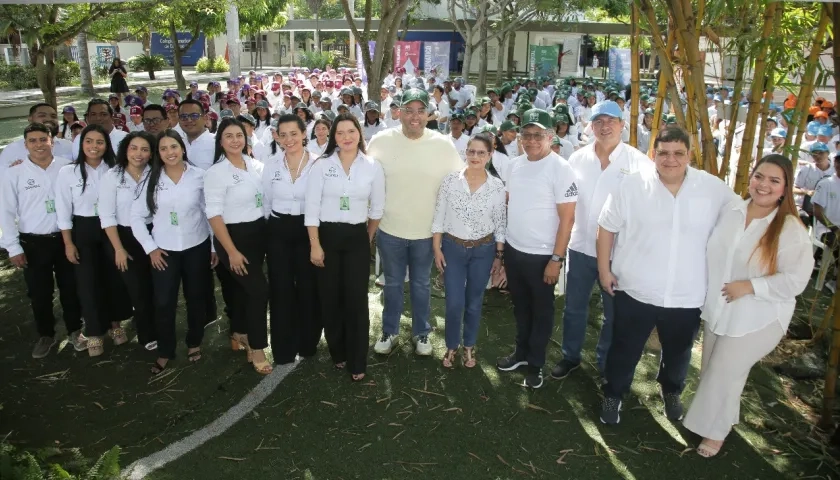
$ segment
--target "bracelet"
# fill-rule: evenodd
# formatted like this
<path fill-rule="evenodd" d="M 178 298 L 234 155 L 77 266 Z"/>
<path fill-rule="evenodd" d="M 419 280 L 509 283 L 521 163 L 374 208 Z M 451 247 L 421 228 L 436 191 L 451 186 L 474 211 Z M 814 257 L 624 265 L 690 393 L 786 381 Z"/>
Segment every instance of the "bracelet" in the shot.
<path fill-rule="evenodd" d="M 502 250 L 497 250 L 495 253 L 495 258 L 499 259 L 503 259 L 504 257 L 504 251 Z"/>
<path fill-rule="evenodd" d="M 314 241 L 319 241 L 319 237 L 309 237 L 310 241 L 316 240 Z"/>

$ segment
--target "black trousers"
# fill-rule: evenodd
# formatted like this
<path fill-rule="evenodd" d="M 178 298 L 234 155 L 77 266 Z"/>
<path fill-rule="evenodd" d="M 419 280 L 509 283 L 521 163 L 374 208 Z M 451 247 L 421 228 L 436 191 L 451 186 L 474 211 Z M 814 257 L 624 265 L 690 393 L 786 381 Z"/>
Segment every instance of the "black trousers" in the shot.
<path fill-rule="evenodd" d="M 350 374 L 364 373 L 366 369 L 369 344 L 369 327 L 368 284 L 370 272 L 370 247 L 366 224 L 324 223 L 320 224 L 319 231 L 320 241 L 325 254 L 324 267 L 317 270 L 318 289 L 325 335 L 332 360 L 336 363 L 347 362 L 347 368 Z"/>
<path fill-rule="evenodd" d="M 82 328 L 81 308 L 77 294 L 76 281 L 73 265 L 66 259 L 64 242 L 60 233 L 49 235 L 36 235 L 20 233 L 19 241 L 27 260 L 27 267 L 22 270 L 38 334 L 43 337 L 53 337 L 55 333 L 55 318 L 53 310 L 54 281 L 58 288 L 64 323 L 69 334 Z"/>
<path fill-rule="evenodd" d="M 213 294 L 209 287 L 212 273 L 210 267 L 210 237 L 198 245 L 182 251 L 164 251 L 168 254 L 164 258 L 168 266 L 162 271 L 152 268 L 152 277 L 154 298 L 156 330 L 158 338 L 158 357 L 169 359 L 175 358 L 176 340 L 176 318 L 179 289 L 182 283 L 187 313 L 187 327 L 186 344 L 188 348 L 197 348 L 202 343 L 207 315 L 207 297 Z"/>
<path fill-rule="evenodd" d="M 603 387 L 604 396 L 610 398 L 620 398 L 629 391 L 636 368 L 652 330 L 656 326 L 661 346 L 660 368 L 657 379 L 664 393 L 678 393 L 682 392 L 691 356 L 691 350 L 700 325 L 700 308 L 672 308 L 660 307 L 640 302 L 624 292 L 617 291 L 614 298 L 614 318 L 612 342 L 608 351 L 604 374 L 605 383 Z"/>
<path fill-rule="evenodd" d="M 224 312 L 229 321 L 229 334 L 238 333 L 245 333 L 244 319 L 236 317 L 231 306 L 234 302 L 232 290 L 234 282 L 229 271 L 224 268 L 214 268 L 215 276 L 218 277 L 221 288 L 222 297 L 224 302 Z M 207 299 L 207 318 L 205 324 L 209 324 L 218 318 L 218 311 L 215 293 L 215 286 L 214 275 L 208 276 L 208 288 L 211 293 Z"/>
<path fill-rule="evenodd" d="M 272 350 L 277 364 L 293 363 L 297 354 L 306 357 L 315 356 L 323 328 L 317 301 L 316 268 L 310 261 L 310 242 L 303 215 L 272 214 L 268 221 L 269 239 L 267 257 L 268 266 L 271 338 Z"/>
<path fill-rule="evenodd" d="M 114 258 L 106 247 L 110 243 L 101 227 L 98 217 L 73 216 L 72 238 L 79 254 L 79 263 L 75 265 L 78 295 L 85 322 L 85 335 L 90 336 L 104 336 L 111 327 L 111 322 L 121 321 L 131 317 L 133 313 L 131 301 L 114 262 Z"/>
<path fill-rule="evenodd" d="M 505 266 L 507 274 L 508 286 L 513 304 L 516 323 L 516 348 L 515 355 L 518 360 L 526 360 L 530 367 L 541 368 L 545 363 L 546 349 L 553 331 L 555 307 L 554 285 L 547 284 L 543 281 L 545 269 L 552 256 L 531 254 L 518 251 L 506 242 L 505 247 Z"/>
<path fill-rule="evenodd" d="M 232 301 L 228 305 L 233 326 L 233 319 L 243 322 L 250 347 L 257 350 L 266 348 L 268 344 L 267 326 L 268 284 L 263 269 L 266 251 L 266 221 L 262 218 L 252 222 L 229 224 L 225 225 L 236 248 L 248 261 L 246 275 L 238 275 L 230 270 L 230 261 L 227 253 L 217 239 L 214 239 L 219 261 L 230 277 L 223 281 L 223 290 L 228 283 L 230 299 L 225 299 L 226 303 Z"/>

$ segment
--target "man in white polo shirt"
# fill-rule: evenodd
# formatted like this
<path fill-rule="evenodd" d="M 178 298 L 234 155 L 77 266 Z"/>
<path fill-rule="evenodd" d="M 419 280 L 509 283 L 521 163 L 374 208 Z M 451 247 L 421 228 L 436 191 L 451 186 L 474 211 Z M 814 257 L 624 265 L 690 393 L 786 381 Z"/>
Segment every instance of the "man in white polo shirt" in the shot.
<path fill-rule="evenodd" d="M 616 103 L 608 100 L 595 105 L 592 110 L 591 124 L 595 141 L 574 152 L 568 160 L 577 178 L 578 197 L 575 212 L 575 222 L 571 235 L 568 257 L 568 270 L 563 321 L 562 359 L 550 373 L 553 378 L 562 379 L 579 367 L 587 323 L 589 303 L 593 286 L 598 282 L 598 271 L 596 253 L 596 236 L 598 229 L 598 217 L 609 194 L 615 191 L 623 178 L 642 169 L 653 170 L 653 162 L 638 150 L 622 142 L 622 111 Z M 599 371 L 603 372 L 607 352 L 612 338 L 613 304 L 612 296 L 601 290 L 604 318 L 596 350 L 596 358 Z"/>
<path fill-rule="evenodd" d="M 545 362 L 546 348 L 552 334 L 554 323 L 554 289 L 563 270 L 565 255 L 574 221 L 575 205 L 578 195 L 574 173 L 569 163 L 551 150 L 551 140 L 554 135 L 552 117 L 547 111 L 531 108 L 523 114 L 521 140 L 525 154 L 511 160 L 503 178 L 507 178 L 506 186 L 509 194 L 507 235 L 503 258 L 516 321 L 515 351 L 508 356 L 498 359 L 497 368 L 503 371 L 511 371 L 523 366 L 529 367 L 523 385 L 530 388 L 540 388 L 543 383 L 542 368 Z"/>
<path fill-rule="evenodd" d="M 629 391 L 637 364 L 652 330 L 656 326 L 661 346 L 660 368 L 658 376 L 667 418 L 675 422 L 683 417 L 683 407 L 680 399 L 695 337 L 700 323 L 700 309 L 706 298 L 706 244 L 721 212 L 729 202 L 738 198 L 728 186 L 715 176 L 688 166 L 691 158 L 689 135 L 680 127 L 672 125 L 659 132 L 654 141 L 654 169 L 644 169 L 626 176 L 615 191 L 608 198 L 600 214 L 597 241 L 597 262 L 601 285 L 614 299 L 614 319 L 612 337 L 605 362 L 601 421 L 606 424 L 617 424 L 623 396 Z"/>

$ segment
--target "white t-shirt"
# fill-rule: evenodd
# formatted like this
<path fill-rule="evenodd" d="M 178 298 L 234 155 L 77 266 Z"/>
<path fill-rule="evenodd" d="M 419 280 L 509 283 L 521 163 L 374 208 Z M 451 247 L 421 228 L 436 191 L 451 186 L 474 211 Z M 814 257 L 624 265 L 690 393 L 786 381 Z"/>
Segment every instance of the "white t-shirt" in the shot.
<path fill-rule="evenodd" d="M 836 174 L 830 177 L 822 180 L 817 184 L 815 192 L 812 198 L 813 203 L 822 207 L 825 216 L 833 225 L 840 225 L 840 179 Z M 827 227 L 820 222 L 816 222 L 815 229 L 817 238 L 828 231 Z"/>
<path fill-rule="evenodd" d="M 513 159 L 504 175 L 507 180 L 506 187 L 509 192 L 507 242 L 515 249 L 525 253 L 539 255 L 552 255 L 560 220 L 557 210 L 557 205 L 577 201 L 578 191 L 575 182 L 575 174 L 568 162 L 552 151 L 545 157 L 537 161 L 529 161 L 526 154 Z"/>
<path fill-rule="evenodd" d="M 455 147 L 462 161 L 466 163 L 466 151 L 469 140 L 470 137 L 465 133 L 461 133 L 463 134 L 457 139 L 450 135 L 447 136 L 452 143 Z"/>

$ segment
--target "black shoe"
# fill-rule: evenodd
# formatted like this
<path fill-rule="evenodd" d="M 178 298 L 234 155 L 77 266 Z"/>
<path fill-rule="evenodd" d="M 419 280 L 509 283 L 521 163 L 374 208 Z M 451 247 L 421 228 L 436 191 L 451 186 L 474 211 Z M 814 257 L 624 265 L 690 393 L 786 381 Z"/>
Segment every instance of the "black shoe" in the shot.
<path fill-rule="evenodd" d="M 660 392 L 664 403 L 664 412 L 667 418 L 672 421 L 681 421 L 684 415 L 684 408 L 681 401 L 681 397 L 679 393 L 668 393 Z"/>
<path fill-rule="evenodd" d="M 614 425 L 620 423 L 620 415 L 619 413 L 621 409 L 622 403 L 621 399 L 615 398 L 605 397 L 602 402 L 602 407 L 600 417 L 601 422 L 608 425 Z"/>
<path fill-rule="evenodd" d="M 569 361 L 564 359 L 557 363 L 555 367 L 552 369 L 550 374 L 552 378 L 557 379 L 563 379 L 567 377 L 570 373 L 580 367 L 580 363 L 573 363 Z"/>
<path fill-rule="evenodd" d="M 527 366 L 528 362 L 524 360 L 517 358 L 516 353 L 514 353 L 506 357 L 502 357 L 497 360 L 497 368 L 502 371 L 512 371 L 522 366 Z"/>
<path fill-rule="evenodd" d="M 543 376 L 541 367 L 529 367 L 529 372 L 526 376 L 524 381 L 523 386 L 530 388 L 536 389 L 540 388 L 543 384 Z"/>

